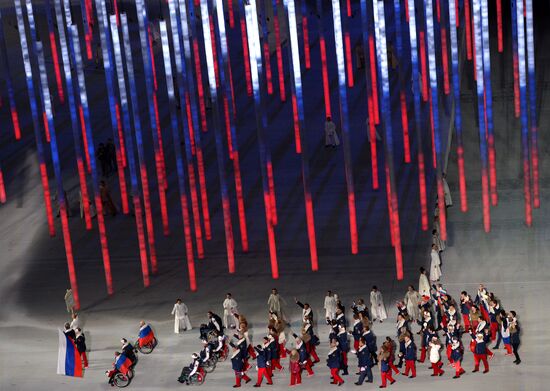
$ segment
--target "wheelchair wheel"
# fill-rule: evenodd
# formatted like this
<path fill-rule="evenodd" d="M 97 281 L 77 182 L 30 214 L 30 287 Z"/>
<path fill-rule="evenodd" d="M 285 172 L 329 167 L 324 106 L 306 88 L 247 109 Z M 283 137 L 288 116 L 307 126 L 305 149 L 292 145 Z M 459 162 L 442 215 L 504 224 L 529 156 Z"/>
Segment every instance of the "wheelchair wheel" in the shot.
<path fill-rule="evenodd" d="M 137 343 L 138 349 L 142 354 L 150 354 L 154 349 L 157 344 L 157 341 L 155 337 L 151 342 L 145 345 L 141 346 L 140 347 L 138 342 L 138 345 Z"/>
<path fill-rule="evenodd" d="M 214 356 L 213 356 L 203 364 L 203 369 L 204 367 L 205 372 L 210 373 L 214 371 L 216 367 L 217 361 L 216 357 Z"/>
<path fill-rule="evenodd" d="M 190 380 L 190 384 L 195 385 L 201 385 L 203 384 L 205 379 L 205 375 L 202 375 L 201 373 L 197 373 L 191 377 Z"/>
<path fill-rule="evenodd" d="M 128 376 L 121 373 L 116 373 L 113 379 L 114 384 L 118 387 L 121 388 L 127 387 L 130 384 L 131 380 L 132 379 Z"/>
<path fill-rule="evenodd" d="M 134 375 L 134 373 L 133 369 L 129 369 L 127 373 L 127 376 L 130 378 L 128 379 L 133 379 Z"/>

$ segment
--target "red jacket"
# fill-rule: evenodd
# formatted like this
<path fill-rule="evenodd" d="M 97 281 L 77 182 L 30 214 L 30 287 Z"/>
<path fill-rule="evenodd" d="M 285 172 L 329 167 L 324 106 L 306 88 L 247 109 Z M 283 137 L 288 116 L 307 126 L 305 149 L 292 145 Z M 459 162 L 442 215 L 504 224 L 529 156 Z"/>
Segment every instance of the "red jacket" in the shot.
<path fill-rule="evenodd" d="M 299 361 L 290 361 L 289 368 L 291 373 L 298 373 L 301 371 L 301 367 L 300 366 Z"/>

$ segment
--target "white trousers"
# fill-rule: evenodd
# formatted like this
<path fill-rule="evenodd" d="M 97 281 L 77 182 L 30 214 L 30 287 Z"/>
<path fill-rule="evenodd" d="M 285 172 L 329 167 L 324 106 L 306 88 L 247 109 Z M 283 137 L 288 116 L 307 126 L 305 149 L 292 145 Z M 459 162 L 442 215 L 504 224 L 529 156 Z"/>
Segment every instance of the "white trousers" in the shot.
<path fill-rule="evenodd" d="M 182 318 L 175 317 L 174 330 L 176 334 L 180 333 L 180 330 L 185 329 L 183 330 L 188 331 L 192 329 L 192 327 L 188 316 L 186 315 Z"/>

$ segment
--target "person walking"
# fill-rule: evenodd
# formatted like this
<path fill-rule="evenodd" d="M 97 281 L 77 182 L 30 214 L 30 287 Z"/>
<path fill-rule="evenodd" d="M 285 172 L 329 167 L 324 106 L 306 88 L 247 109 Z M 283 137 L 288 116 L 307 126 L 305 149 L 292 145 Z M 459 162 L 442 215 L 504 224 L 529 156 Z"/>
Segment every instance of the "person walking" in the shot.
<path fill-rule="evenodd" d="M 377 319 L 382 323 L 386 318 L 387 320 L 387 315 L 381 292 L 378 290 L 377 286 L 373 286 L 370 294 L 371 310 L 372 315 L 374 323 Z"/>
<path fill-rule="evenodd" d="M 415 290 L 413 285 L 409 285 L 406 293 L 404 298 L 404 302 L 406 306 L 408 315 L 412 321 L 418 321 L 420 318 L 420 313 L 419 304 L 421 300 L 419 292 Z"/>
<path fill-rule="evenodd" d="M 171 314 L 174 315 L 174 332 L 179 335 L 180 330 L 184 329 L 184 331 L 188 331 L 192 329 L 188 314 L 188 307 L 183 303 L 181 299 L 178 298 L 175 303 Z"/>
<path fill-rule="evenodd" d="M 359 347 L 356 352 L 358 360 L 359 372 L 359 377 L 355 385 L 362 385 L 366 378 L 368 383 L 372 383 L 373 379 L 372 368 L 373 364 L 370 353 L 367 347 L 366 342 L 364 338 L 359 338 Z"/>
<path fill-rule="evenodd" d="M 516 313 L 515 311 L 511 311 L 508 315 L 509 326 L 510 338 L 510 342 L 512 347 L 513 353 L 516 359 L 514 362 L 518 366 L 521 362 L 521 360 L 518 351 L 520 343 L 520 333 L 521 329 L 517 320 Z"/>
<path fill-rule="evenodd" d="M 231 293 L 227 293 L 225 299 L 223 303 L 223 310 L 224 308 L 223 318 L 224 328 L 236 328 L 235 322 L 235 318 L 234 313 L 238 313 L 237 303 L 235 299 L 233 298 Z"/>
<path fill-rule="evenodd" d="M 440 269 L 441 263 L 438 246 L 432 243 L 431 258 L 430 275 L 430 279 L 432 282 L 436 282 L 440 280 L 442 274 Z"/>
<path fill-rule="evenodd" d="M 75 333 L 76 333 L 75 344 L 79 353 L 81 357 L 82 365 L 83 363 L 84 368 L 88 368 L 88 362 L 86 352 L 87 349 L 85 341 L 85 337 L 81 329 L 82 328 L 76 328 Z"/>

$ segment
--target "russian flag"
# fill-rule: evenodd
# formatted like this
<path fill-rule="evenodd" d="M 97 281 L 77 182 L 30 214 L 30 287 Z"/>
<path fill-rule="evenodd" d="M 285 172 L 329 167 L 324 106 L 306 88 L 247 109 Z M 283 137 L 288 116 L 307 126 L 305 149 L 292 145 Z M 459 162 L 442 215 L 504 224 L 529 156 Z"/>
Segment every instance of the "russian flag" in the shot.
<path fill-rule="evenodd" d="M 83 377 L 81 357 L 73 340 L 70 339 L 62 330 L 58 329 L 59 344 L 58 357 L 57 374 L 76 377 Z"/>
<path fill-rule="evenodd" d="M 154 340 L 154 334 L 149 324 L 147 324 L 140 329 L 138 337 L 139 345 L 140 347 L 146 345 Z"/>
<path fill-rule="evenodd" d="M 117 359 L 115 363 L 115 366 L 117 370 L 126 375 L 131 367 L 132 365 L 132 361 L 124 354 L 120 354 Z"/>

